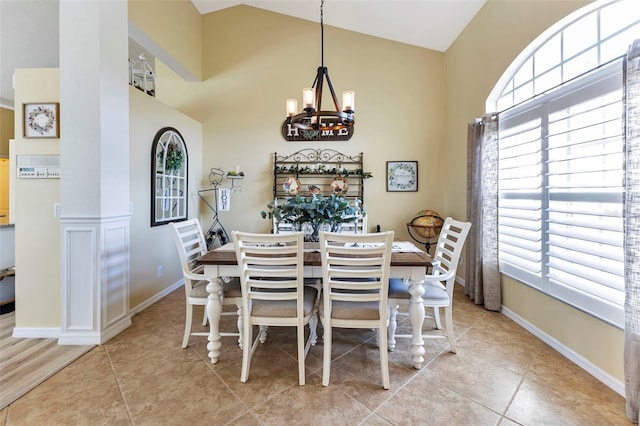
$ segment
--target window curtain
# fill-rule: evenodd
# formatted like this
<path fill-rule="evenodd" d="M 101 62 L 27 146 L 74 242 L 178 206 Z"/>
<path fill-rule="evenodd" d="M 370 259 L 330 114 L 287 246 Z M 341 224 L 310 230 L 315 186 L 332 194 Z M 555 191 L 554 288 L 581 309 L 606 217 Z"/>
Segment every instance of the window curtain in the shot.
<path fill-rule="evenodd" d="M 625 155 L 624 164 L 625 168 L 624 209 L 624 239 L 625 261 L 624 269 L 625 287 L 625 326 L 624 367 L 627 417 L 634 423 L 638 423 L 640 416 L 640 40 L 636 40 L 629 49 L 624 66 L 624 118 Z"/>
<path fill-rule="evenodd" d="M 466 241 L 465 268 L 465 293 L 473 301 L 489 310 L 499 311 L 501 307 L 500 279 L 498 264 L 497 220 L 498 198 L 497 178 L 498 174 L 498 114 L 491 114 L 468 124 L 467 159 L 467 219 L 472 225 Z"/>

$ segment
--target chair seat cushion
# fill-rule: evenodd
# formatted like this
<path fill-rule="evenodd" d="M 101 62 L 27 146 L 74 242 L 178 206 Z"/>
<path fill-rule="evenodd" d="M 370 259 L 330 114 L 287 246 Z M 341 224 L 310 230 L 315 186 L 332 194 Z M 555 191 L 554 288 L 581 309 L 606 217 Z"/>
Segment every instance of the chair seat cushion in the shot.
<path fill-rule="evenodd" d="M 410 299 L 409 286 L 401 278 L 391 278 L 389 281 L 389 290 L 388 297 L 395 299 Z M 447 293 L 442 285 L 431 283 L 422 283 L 425 291 L 422 297 L 425 300 L 448 300 L 449 298 Z"/>
<path fill-rule="evenodd" d="M 242 294 L 241 293 L 240 279 L 238 277 L 234 277 L 228 282 L 223 282 L 223 286 L 224 296 L 227 298 L 241 298 Z M 209 292 L 205 289 L 209 282 L 206 280 L 201 280 L 194 285 L 189 296 L 195 298 L 208 298 Z"/>
<path fill-rule="evenodd" d="M 252 300 L 252 311 L 251 315 L 257 317 L 270 317 L 289 318 L 296 317 L 297 303 L 295 300 L 285 300 L 281 301 L 275 300 Z M 303 302 L 304 316 L 310 315 L 313 310 L 317 297 L 317 289 L 310 286 L 304 286 L 304 300 Z"/>
<path fill-rule="evenodd" d="M 372 320 L 379 320 L 379 302 L 375 301 L 371 302 L 355 302 L 334 300 L 332 305 L 331 318 L 336 319 Z M 321 316 L 324 316 L 324 301 L 322 296 L 320 300 L 319 312 Z"/>

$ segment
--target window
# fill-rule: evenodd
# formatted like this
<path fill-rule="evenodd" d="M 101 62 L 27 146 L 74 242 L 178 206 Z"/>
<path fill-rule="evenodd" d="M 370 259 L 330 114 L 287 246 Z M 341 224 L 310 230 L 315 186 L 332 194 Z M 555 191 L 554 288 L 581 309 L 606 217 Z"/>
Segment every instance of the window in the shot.
<path fill-rule="evenodd" d="M 584 76 L 500 114 L 499 129 L 499 259 L 502 272 L 619 327 L 623 327 L 624 315 L 622 187 L 623 182 L 622 95 L 622 61 L 618 59 Z"/>
<path fill-rule="evenodd" d="M 637 0 L 600 0 L 590 4 L 561 20 L 525 49 L 504 73 L 487 100 L 487 111 L 504 111 L 499 114 L 499 209 L 498 216 L 499 260 L 501 272 L 620 328 L 624 328 L 623 221 L 622 212 L 623 158 L 622 57 L 640 32 L 640 18 Z"/>
<path fill-rule="evenodd" d="M 600 0 L 586 6 L 557 23 L 523 51 L 505 72 L 494 88 L 486 103 L 487 112 L 502 111 L 534 97 L 597 67 L 607 63 L 625 53 L 628 47 L 640 32 L 640 17 L 637 0 Z"/>

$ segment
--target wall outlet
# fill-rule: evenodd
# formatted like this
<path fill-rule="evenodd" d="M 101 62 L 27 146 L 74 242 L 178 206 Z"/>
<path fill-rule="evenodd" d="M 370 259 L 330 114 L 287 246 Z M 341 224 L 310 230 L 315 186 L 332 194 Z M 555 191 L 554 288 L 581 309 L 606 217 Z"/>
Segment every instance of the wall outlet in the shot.
<path fill-rule="evenodd" d="M 157 267 L 157 276 L 158 278 L 162 277 L 163 273 L 163 268 L 161 265 Z"/>

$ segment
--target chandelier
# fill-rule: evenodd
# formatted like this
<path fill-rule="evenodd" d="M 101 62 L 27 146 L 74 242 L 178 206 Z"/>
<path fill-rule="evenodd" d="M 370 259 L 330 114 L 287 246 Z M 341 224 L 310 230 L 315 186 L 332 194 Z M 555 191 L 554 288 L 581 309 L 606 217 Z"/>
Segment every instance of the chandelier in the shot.
<path fill-rule="evenodd" d="M 324 65 L 324 42 L 323 9 L 324 0 L 322 0 L 320 10 L 321 46 L 321 66 L 317 68 L 317 73 L 312 88 L 303 88 L 303 107 L 302 112 L 298 112 L 298 104 L 296 99 L 287 99 L 286 104 L 287 117 L 283 127 L 292 126 L 303 131 L 311 131 L 315 133 L 331 133 L 342 130 L 351 134 L 354 126 L 354 105 L 355 95 L 354 91 L 343 91 L 343 109 L 341 109 L 328 73 L 328 69 Z M 330 91 L 335 109 L 331 111 L 322 110 L 322 100 L 323 88 L 325 81 Z"/>

